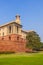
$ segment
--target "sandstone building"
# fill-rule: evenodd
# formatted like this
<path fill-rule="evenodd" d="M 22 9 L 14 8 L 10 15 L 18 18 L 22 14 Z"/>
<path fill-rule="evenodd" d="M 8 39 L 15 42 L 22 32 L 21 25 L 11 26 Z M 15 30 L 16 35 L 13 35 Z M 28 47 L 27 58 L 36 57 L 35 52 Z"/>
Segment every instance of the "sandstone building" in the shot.
<path fill-rule="evenodd" d="M 0 50 L 1 52 L 6 51 L 21 52 L 25 52 L 26 40 L 26 36 L 28 32 L 27 32 L 23 30 L 22 31 L 22 27 L 20 17 L 19 15 L 16 15 L 16 19 L 10 22 L 0 26 Z"/>

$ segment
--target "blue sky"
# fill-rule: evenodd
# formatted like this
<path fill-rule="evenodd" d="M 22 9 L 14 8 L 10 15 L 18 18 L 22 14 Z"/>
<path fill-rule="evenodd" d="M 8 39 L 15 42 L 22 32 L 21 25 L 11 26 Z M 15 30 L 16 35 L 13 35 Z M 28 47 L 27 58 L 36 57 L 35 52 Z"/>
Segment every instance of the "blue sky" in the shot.
<path fill-rule="evenodd" d="M 40 35 L 42 42 L 43 40 L 43 0 L 0 0 L 0 25 L 15 19 L 15 15 L 18 14 L 21 16 L 21 22 L 23 26 L 23 29 L 26 30 L 34 30 Z"/>

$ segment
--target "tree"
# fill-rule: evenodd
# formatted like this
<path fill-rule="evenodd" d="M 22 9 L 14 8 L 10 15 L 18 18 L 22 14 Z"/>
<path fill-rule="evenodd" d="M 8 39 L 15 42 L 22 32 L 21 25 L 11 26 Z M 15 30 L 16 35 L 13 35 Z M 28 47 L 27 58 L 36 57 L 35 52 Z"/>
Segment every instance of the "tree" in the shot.
<path fill-rule="evenodd" d="M 41 42 L 41 50 L 43 50 L 43 42 Z"/>
<path fill-rule="evenodd" d="M 40 48 L 41 42 L 39 41 L 41 41 L 39 36 L 35 31 L 32 31 L 28 32 L 28 33 L 26 37 L 27 41 L 27 43 L 26 47 L 31 48 L 33 50 L 39 50 Z"/>

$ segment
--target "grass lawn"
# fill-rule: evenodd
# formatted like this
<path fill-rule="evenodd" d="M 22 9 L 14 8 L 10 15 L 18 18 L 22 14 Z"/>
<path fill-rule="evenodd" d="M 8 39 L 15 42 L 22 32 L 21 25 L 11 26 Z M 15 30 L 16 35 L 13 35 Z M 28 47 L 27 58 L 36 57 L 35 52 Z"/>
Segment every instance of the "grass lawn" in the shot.
<path fill-rule="evenodd" d="M 0 54 L 0 65 L 43 65 L 43 52 L 39 52 L 41 53 L 30 53 L 26 54 L 28 53 L 23 53 L 11 54 Z"/>

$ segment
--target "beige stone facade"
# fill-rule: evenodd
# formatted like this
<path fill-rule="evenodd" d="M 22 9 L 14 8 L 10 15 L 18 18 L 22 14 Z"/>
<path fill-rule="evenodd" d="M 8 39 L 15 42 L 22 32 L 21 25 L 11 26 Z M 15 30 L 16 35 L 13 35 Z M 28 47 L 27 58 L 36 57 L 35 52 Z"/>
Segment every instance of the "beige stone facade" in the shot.
<path fill-rule="evenodd" d="M 16 20 L 14 20 L 8 23 L 1 26 L 0 27 L 0 37 L 2 37 L 3 35 L 3 37 L 7 35 L 16 34 L 21 35 L 22 38 L 26 39 L 27 32 L 23 30 L 22 31 L 22 27 L 20 17 L 18 14 L 16 17 Z"/>

